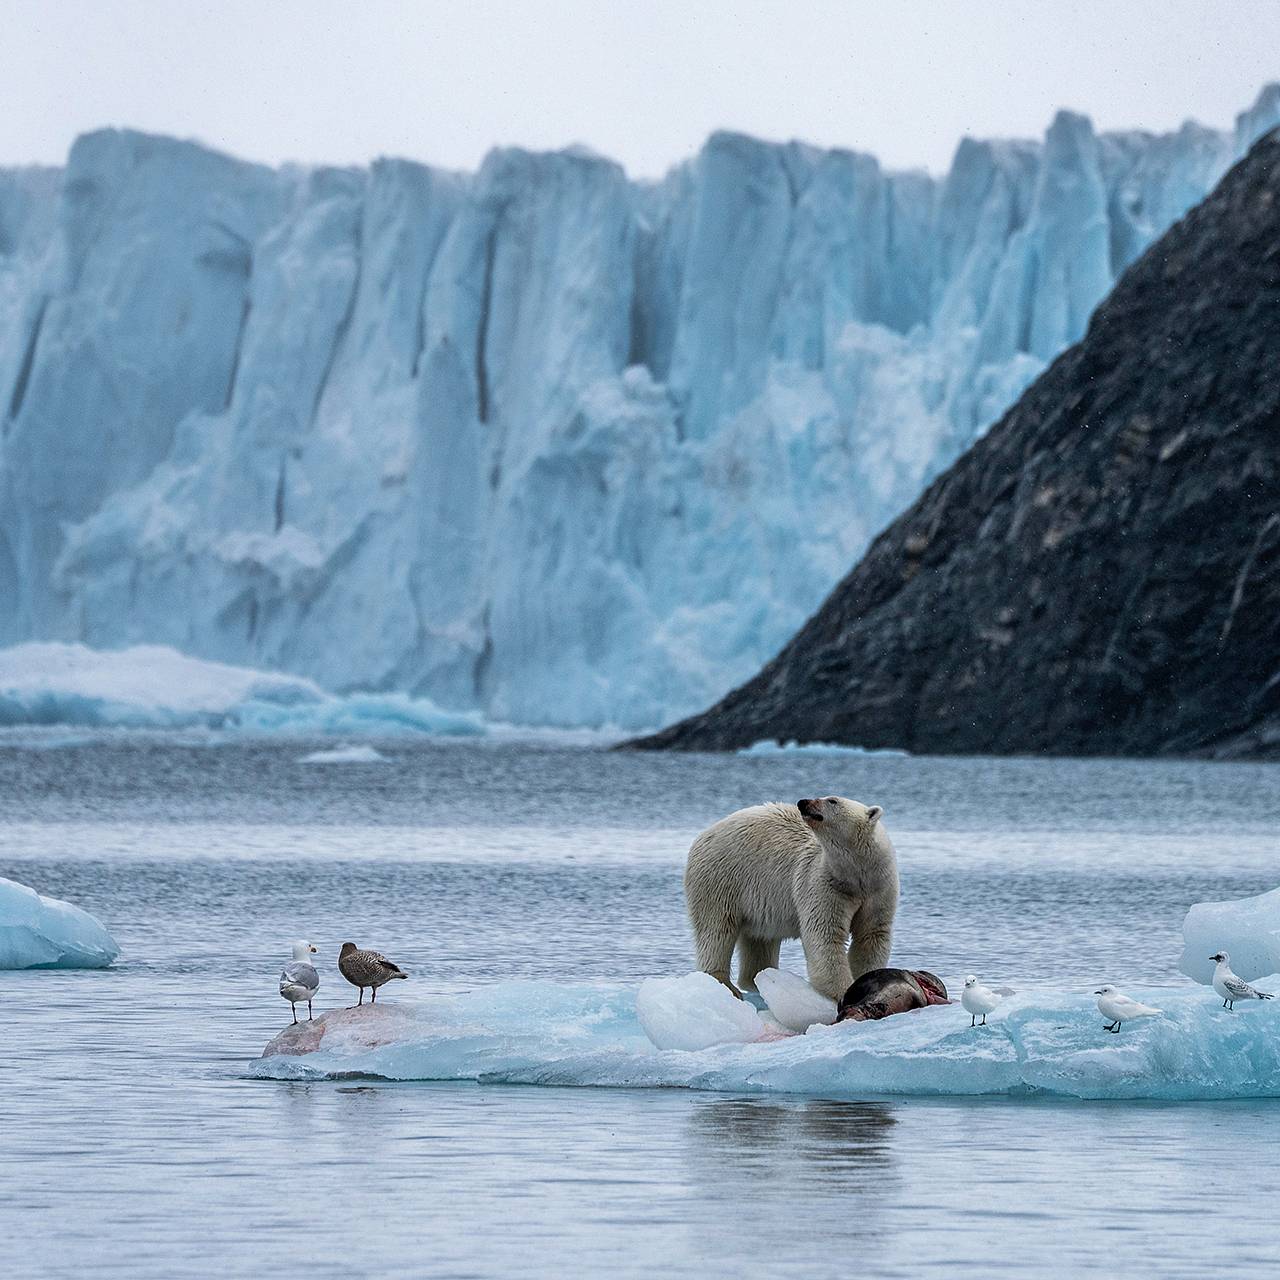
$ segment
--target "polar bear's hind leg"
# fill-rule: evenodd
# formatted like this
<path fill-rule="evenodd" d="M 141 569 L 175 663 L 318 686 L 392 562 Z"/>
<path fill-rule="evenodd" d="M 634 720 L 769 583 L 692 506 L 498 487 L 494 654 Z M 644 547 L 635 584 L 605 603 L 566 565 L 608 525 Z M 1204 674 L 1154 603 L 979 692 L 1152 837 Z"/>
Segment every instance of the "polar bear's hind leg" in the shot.
<path fill-rule="evenodd" d="M 738 997 L 741 993 L 731 980 L 731 965 L 734 948 L 739 936 L 739 928 L 736 924 L 722 923 L 712 927 L 696 922 L 695 927 L 695 944 L 698 969 L 709 974 L 725 985 Z"/>
<path fill-rule="evenodd" d="M 768 968 L 777 968 L 779 964 L 781 941 L 755 938 L 744 934 L 739 941 L 738 952 L 739 961 L 738 984 L 743 990 L 756 991 L 755 976 L 762 970 Z"/>

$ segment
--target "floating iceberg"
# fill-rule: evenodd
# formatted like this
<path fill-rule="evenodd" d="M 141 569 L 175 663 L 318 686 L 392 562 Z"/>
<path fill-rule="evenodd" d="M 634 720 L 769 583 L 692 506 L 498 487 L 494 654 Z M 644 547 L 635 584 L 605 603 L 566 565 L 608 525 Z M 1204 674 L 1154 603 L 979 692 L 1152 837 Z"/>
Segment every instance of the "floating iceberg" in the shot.
<path fill-rule="evenodd" d="M 743 1009 L 737 1041 L 688 1050 L 655 1047 L 644 1027 L 673 1038 L 688 1034 L 673 997 L 685 978 L 668 985 L 651 987 L 641 1002 L 635 987 L 513 982 L 424 1002 L 332 1011 L 304 1029 L 289 1027 L 248 1070 L 252 1076 L 288 1080 L 367 1076 L 399 1080 L 455 1080 L 570 1086 L 669 1087 L 740 1092 L 775 1092 L 847 1097 L 881 1094 L 1032 1096 L 1177 1100 L 1280 1097 L 1280 1000 L 1228 1012 L 1211 993 L 1192 987 L 1130 992 L 1164 1010 L 1162 1018 L 1106 1035 L 1091 993 L 1043 992 L 1009 998 L 986 1027 L 972 1028 L 961 1006 L 936 1006 L 876 1021 L 812 1027 L 806 1035 L 782 1036 L 761 1019 L 756 1039 L 743 1043 L 752 1016 Z"/>
<path fill-rule="evenodd" d="M 45 897 L 17 882 L 0 877 L 0 970 L 36 968 L 104 968 L 119 956 L 119 948 L 105 928 L 97 919 L 81 909 L 59 899 Z"/>
<path fill-rule="evenodd" d="M 117 651 L 96 651 L 80 644 L 28 643 L 0 650 L 0 726 L 63 724 L 139 728 L 207 728 L 265 734 L 392 734 L 473 735 L 485 731 L 478 715 L 446 712 L 431 702 L 399 693 L 331 695 L 308 679 L 190 658 L 166 646 L 137 646 Z"/>
<path fill-rule="evenodd" d="M 1196 903 L 1188 912 L 1183 925 L 1184 949 L 1179 965 L 1180 969 L 1197 982 L 1207 985 L 1211 982 L 1215 966 L 1209 957 L 1224 949 L 1230 954 L 1232 970 L 1248 982 L 1280 971 L 1280 887 L 1257 896 L 1229 901 Z"/>

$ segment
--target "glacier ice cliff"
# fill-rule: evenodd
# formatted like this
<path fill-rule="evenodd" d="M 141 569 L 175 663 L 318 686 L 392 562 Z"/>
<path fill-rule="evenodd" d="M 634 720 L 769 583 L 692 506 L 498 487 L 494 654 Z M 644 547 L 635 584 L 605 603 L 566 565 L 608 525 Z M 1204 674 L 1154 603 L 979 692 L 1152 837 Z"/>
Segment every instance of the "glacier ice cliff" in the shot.
<path fill-rule="evenodd" d="M 631 182 L 617 165 L 577 149 L 548 155 L 496 150 L 472 176 L 386 159 L 366 170 L 263 168 L 169 139 L 105 130 L 78 139 L 63 170 L 0 171 L 0 644 L 59 639 L 106 648 L 159 643 L 205 659 L 291 672 L 334 690 L 398 690 L 493 719 L 524 724 L 650 726 L 696 709 L 747 677 L 796 630 L 875 534 L 995 419 L 1084 325 L 1127 263 L 1209 190 L 1236 155 L 1280 117 L 1280 93 L 1269 88 L 1229 135 L 1188 123 L 1173 134 L 1098 134 L 1084 116 L 1060 113 L 1042 142 L 962 142 L 946 177 L 887 172 L 870 156 L 721 134 L 660 183 Z"/>
<path fill-rule="evenodd" d="M 118 957 L 120 950 L 103 925 L 92 915 L 65 901 L 43 896 L 25 885 L 0 876 L 0 970 L 36 968 L 106 968 Z"/>

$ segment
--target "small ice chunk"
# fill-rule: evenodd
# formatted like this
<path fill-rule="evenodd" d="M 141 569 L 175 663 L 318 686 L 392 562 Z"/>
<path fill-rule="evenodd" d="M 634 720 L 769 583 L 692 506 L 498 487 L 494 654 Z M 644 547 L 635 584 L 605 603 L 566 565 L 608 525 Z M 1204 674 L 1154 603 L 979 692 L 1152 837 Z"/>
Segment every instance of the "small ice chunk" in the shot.
<path fill-rule="evenodd" d="M 1196 903 L 1188 912 L 1183 923 L 1184 949 L 1179 966 L 1186 975 L 1205 985 L 1211 984 L 1215 965 L 1210 957 L 1221 950 L 1230 953 L 1232 970 L 1248 982 L 1280 971 L 1280 887 L 1257 896 L 1228 901 Z"/>
<path fill-rule="evenodd" d="M 781 741 L 774 739 L 757 740 L 748 747 L 739 749 L 736 754 L 746 756 L 798 755 L 813 756 L 907 757 L 908 752 L 895 748 L 870 748 L 827 742 L 810 742 L 802 743 L 795 740 Z"/>
<path fill-rule="evenodd" d="M 729 989 L 708 974 L 696 972 L 680 977 L 647 979 L 641 985 L 636 998 L 636 1011 L 643 1030 L 658 1049 L 700 1050 L 718 1045 L 759 1041 L 767 1032 L 756 1008 L 735 997 Z"/>
<path fill-rule="evenodd" d="M 803 979 L 792 973 L 775 968 L 768 968 L 758 973 L 755 979 L 758 990 L 763 997 L 771 1014 L 781 1025 L 789 1030 L 802 1033 L 815 1024 L 832 1024 L 836 1022 L 838 1010 L 835 1002 L 815 990 Z"/>
<path fill-rule="evenodd" d="M 314 751 L 300 758 L 298 763 L 309 764 L 364 764 L 388 762 L 389 758 L 370 745 L 352 745 L 344 744 L 336 748 Z"/>
<path fill-rule="evenodd" d="M 119 956 L 119 948 L 103 925 L 87 912 L 64 901 L 43 896 L 25 885 L 0 877 L 0 970 L 36 968 L 104 968 Z"/>

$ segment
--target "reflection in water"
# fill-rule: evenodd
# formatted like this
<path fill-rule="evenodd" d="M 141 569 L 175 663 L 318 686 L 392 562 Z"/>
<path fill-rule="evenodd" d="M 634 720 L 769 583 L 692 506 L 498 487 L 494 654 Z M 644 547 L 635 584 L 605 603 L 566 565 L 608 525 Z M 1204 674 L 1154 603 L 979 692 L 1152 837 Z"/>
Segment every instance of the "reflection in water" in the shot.
<path fill-rule="evenodd" d="M 746 1164 L 761 1155 L 786 1154 L 802 1170 L 806 1163 L 856 1168 L 885 1168 L 890 1162 L 889 1140 L 897 1121 L 891 1103 L 814 1099 L 780 1100 L 757 1098 L 714 1099 L 693 1110 L 689 1123 L 690 1137 L 698 1147 L 715 1147 L 728 1160 L 741 1160 Z"/>
<path fill-rule="evenodd" d="M 685 1127 L 684 1157 L 689 1181 L 708 1198 L 749 1215 L 754 1229 L 777 1242 L 803 1236 L 811 1243 L 831 1234 L 833 1248 L 848 1249 L 848 1239 L 838 1241 L 841 1223 L 856 1223 L 860 1249 L 877 1245 L 885 1232 L 884 1197 L 895 1195 L 900 1179 L 892 1140 L 898 1121 L 894 1104 L 802 1099 L 725 1098 L 705 1100 L 691 1107 Z"/>

